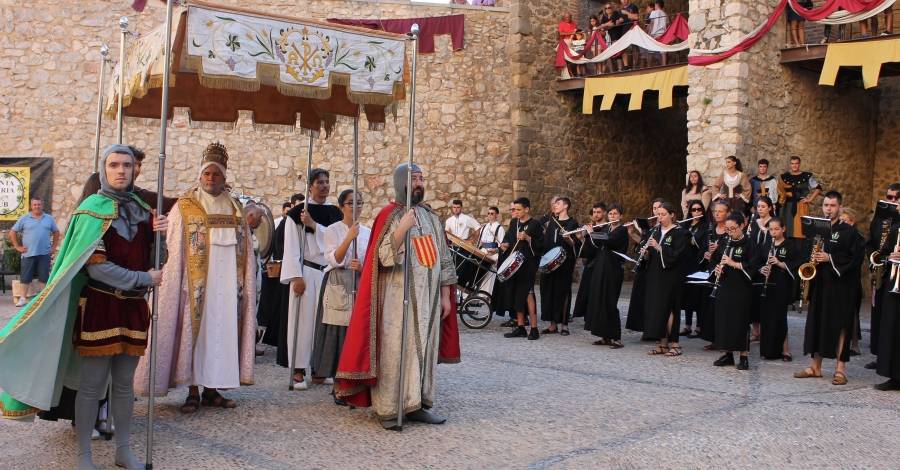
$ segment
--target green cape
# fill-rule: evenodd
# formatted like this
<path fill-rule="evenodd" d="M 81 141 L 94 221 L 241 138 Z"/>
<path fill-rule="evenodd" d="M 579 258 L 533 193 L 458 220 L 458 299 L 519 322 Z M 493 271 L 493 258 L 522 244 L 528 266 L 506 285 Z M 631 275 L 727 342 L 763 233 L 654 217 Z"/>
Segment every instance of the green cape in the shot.
<path fill-rule="evenodd" d="M 48 410 L 58 403 L 63 384 L 77 390 L 80 357 L 74 353 L 72 335 L 78 301 L 88 276 L 81 269 L 95 250 L 103 235 L 118 215 L 118 202 L 96 193 L 84 200 L 74 212 L 45 288 L 14 316 L 0 332 L 0 414 L 3 418 L 30 419 L 40 410 Z M 144 209 L 150 209 L 140 199 L 132 195 Z"/>

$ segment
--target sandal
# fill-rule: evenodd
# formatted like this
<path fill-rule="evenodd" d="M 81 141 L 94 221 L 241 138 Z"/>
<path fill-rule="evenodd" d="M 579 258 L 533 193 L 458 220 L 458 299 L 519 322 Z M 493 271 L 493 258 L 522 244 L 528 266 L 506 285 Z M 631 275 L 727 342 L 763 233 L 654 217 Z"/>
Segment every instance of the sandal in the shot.
<path fill-rule="evenodd" d="M 229 409 L 235 408 L 237 405 L 235 401 L 224 397 L 215 390 L 207 390 L 205 389 L 202 394 L 202 398 L 201 405 L 209 407 L 215 407 Z"/>
<path fill-rule="evenodd" d="M 624 345 L 621 341 L 615 340 L 609 342 L 609 345 L 610 349 L 619 349 L 624 347 Z"/>
<path fill-rule="evenodd" d="M 820 378 L 822 377 L 821 373 L 816 373 L 813 369 L 809 367 L 793 374 L 794 378 Z"/>
<path fill-rule="evenodd" d="M 676 357 L 682 355 L 682 349 L 679 345 L 674 347 L 670 347 L 668 351 L 665 354 L 666 357 Z"/>
<path fill-rule="evenodd" d="M 199 396 L 189 394 L 186 399 L 184 404 L 180 407 L 180 411 L 185 414 L 190 414 L 195 412 L 199 409 L 201 401 Z"/>
<path fill-rule="evenodd" d="M 539 333 L 544 334 L 555 334 L 559 332 L 559 330 L 558 329 L 554 329 L 546 328 Z"/>
<path fill-rule="evenodd" d="M 848 381 L 846 374 L 842 372 L 835 372 L 832 382 L 833 385 L 845 385 L 849 382 Z"/>
<path fill-rule="evenodd" d="M 659 345 L 654 349 L 648 351 L 648 355 L 663 355 L 667 354 L 668 350 L 668 348 L 664 346 L 660 345 Z"/>
<path fill-rule="evenodd" d="M 592 344 L 601 346 L 604 345 L 609 345 L 610 343 L 609 341 L 604 338 L 602 338 L 598 340 L 593 342 Z"/>
<path fill-rule="evenodd" d="M 782 361 L 785 362 L 792 362 L 793 359 L 791 354 L 787 353 L 786 353 L 782 355 Z"/>

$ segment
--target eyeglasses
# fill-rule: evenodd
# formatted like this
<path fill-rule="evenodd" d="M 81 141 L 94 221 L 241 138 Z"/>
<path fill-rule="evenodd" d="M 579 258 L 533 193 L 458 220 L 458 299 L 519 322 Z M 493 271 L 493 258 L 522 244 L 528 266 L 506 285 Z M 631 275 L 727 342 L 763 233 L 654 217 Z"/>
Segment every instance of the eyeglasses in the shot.
<path fill-rule="evenodd" d="M 892 201 L 894 201 L 900 199 L 900 196 L 896 195 L 897 194 L 891 195 L 893 194 L 889 194 L 885 196 L 885 200 Z"/>
<path fill-rule="evenodd" d="M 703 212 L 703 209 L 699 207 L 695 207 L 690 209 L 691 212 Z"/>

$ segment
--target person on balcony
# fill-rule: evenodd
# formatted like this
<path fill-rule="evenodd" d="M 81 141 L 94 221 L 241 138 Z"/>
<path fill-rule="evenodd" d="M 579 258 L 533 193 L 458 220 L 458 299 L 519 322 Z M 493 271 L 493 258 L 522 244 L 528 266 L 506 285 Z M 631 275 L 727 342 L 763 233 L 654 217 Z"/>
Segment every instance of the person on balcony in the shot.
<path fill-rule="evenodd" d="M 600 21 L 602 30 L 606 32 L 607 36 L 607 44 L 611 44 L 621 38 L 623 34 L 623 28 L 620 26 L 625 22 L 621 12 L 615 9 L 613 3 L 608 3 L 604 6 Z M 606 68 L 608 73 L 621 70 L 623 69 L 622 60 L 623 53 L 619 53 L 616 57 L 611 58 L 606 64 Z"/>
<path fill-rule="evenodd" d="M 789 27 L 788 47 L 799 46 L 806 43 L 805 26 L 804 28 L 805 19 L 796 12 L 789 3 L 787 14 L 787 19 Z M 814 8 L 812 0 L 798 0 L 798 4 L 802 7 L 808 9 Z"/>
<path fill-rule="evenodd" d="M 668 27 L 668 17 L 664 9 L 664 0 L 657 0 L 647 5 L 649 11 L 648 16 L 648 22 L 647 29 L 649 35 L 658 41 L 660 37 L 664 35 Z M 667 61 L 667 57 L 666 53 L 654 53 L 650 52 L 647 58 L 659 57 L 660 65 L 666 65 Z"/>

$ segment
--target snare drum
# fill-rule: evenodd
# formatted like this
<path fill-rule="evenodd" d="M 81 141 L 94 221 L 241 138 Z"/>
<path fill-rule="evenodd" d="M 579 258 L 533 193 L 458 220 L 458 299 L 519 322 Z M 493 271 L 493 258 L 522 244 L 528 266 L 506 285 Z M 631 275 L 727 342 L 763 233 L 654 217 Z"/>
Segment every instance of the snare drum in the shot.
<path fill-rule="evenodd" d="M 562 247 L 558 246 L 552 248 L 543 255 L 540 261 L 539 268 L 539 272 L 544 273 L 551 273 L 565 263 L 566 259 L 566 255 L 565 251 Z"/>
<path fill-rule="evenodd" d="M 517 251 L 510 255 L 500 266 L 497 272 L 497 278 L 500 282 L 504 282 L 508 280 L 521 268 L 525 261 L 525 255 Z"/>

